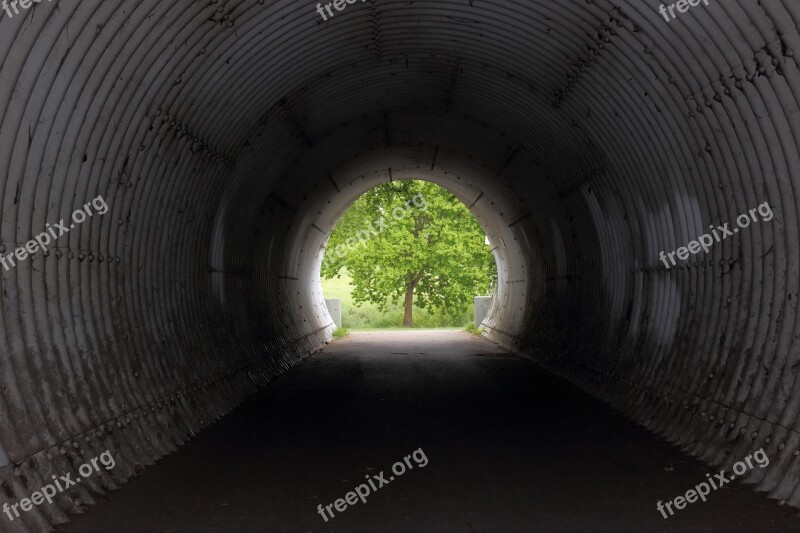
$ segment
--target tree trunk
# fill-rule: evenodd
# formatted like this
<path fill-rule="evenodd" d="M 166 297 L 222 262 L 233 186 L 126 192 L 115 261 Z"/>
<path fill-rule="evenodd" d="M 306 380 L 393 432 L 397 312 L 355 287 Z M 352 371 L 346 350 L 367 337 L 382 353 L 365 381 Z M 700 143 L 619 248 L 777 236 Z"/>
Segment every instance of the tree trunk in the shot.
<path fill-rule="evenodd" d="M 413 328 L 413 318 L 412 314 L 413 310 L 413 297 L 416 286 L 421 280 L 425 271 L 425 266 L 418 273 L 409 273 L 408 278 L 409 280 L 406 287 L 406 292 L 404 304 L 404 327 Z"/>
<path fill-rule="evenodd" d="M 413 318 L 412 314 L 413 308 L 413 295 L 415 284 L 409 283 L 407 287 L 404 304 L 404 319 L 403 326 L 409 328 L 413 328 Z"/>

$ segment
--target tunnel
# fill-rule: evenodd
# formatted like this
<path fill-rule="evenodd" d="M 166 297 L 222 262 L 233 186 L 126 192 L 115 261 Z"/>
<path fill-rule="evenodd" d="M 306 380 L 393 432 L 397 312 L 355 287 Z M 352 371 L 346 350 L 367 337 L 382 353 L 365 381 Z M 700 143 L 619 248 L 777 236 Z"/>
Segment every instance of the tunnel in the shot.
<path fill-rule="evenodd" d="M 347 207 L 369 188 L 392 180 L 419 179 L 435 182 L 461 199 L 484 228 L 498 266 L 498 287 L 482 329 L 486 339 L 584 392 L 707 465 L 724 468 L 761 447 L 771 463 L 746 475 L 751 488 L 790 508 L 800 506 L 798 277 L 799 78 L 795 47 L 800 45 L 800 4 L 791 0 L 678 2 L 662 13 L 657 2 L 594 0 L 346 0 L 320 4 L 290 0 L 86 0 L 22 1 L 4 5 L 0 27 L 0 156 L 2 187 L 2 349 L 0 353 L 0 504 L 19 499 L 105 450 L 113 450 L 117 468 L 0 528 L 12 532 L 47 531 L 176 450 L 329 343 L 335 327 L 322 295 L 319 271 L 328 236 Z M 706 233 L 715 241 L 703 251 L 668 256 Z M 757 218 L 765 205 L 774 216 Z"/>

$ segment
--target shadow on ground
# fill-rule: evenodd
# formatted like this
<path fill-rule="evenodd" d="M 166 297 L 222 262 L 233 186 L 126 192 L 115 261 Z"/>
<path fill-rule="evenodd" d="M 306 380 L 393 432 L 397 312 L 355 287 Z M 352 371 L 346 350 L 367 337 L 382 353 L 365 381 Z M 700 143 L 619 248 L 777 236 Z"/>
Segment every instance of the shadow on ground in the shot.
<path fill-rule="evenodd" d="M 800 518 L 737 481 L 711 494 L 707 502 L 693 503 L 666 521 L 656 509 L 657 500 L 670 500 L 705 480 L 707 472 L 713 472 L 581 392 L 481 338 L 457 330 L 358 333 L 335 342 L 285 374 L 250 401 L 100 504 L 62 529 L 66 532 L 399 532 L 650 531 L 800 531 Z M 425 467 L 416 466 L 367 497 L 325 522 L 316 509 L 319 504 L 327 506 L 382 470 L 388 480 L 393 464 L 421 447 L 429 462 Z"/>

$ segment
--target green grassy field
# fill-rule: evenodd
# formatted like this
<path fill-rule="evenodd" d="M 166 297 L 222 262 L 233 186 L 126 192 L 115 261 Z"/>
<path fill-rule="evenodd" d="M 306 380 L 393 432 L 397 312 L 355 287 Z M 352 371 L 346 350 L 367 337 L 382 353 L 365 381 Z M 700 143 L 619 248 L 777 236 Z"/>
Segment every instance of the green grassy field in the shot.
<path fill-rule="evenodd" d="M 352 288 L 351 279 L 347 271 L 343 270 L 341 276 L 330 280 L 322 279 L 323 297 L 331 299 L 340 299 L 342 304 L 342 326 L 348 330 L 391 329 L 403 329 L 403 306 L 399 303 L 389 303 L 385 312 L 381 312 L 376 304 L 366 303 L 359 307 L 354 304 L 351 296 Z M 441 313 L 431 312 L 414 306 L 413 313 L 414 327 L 422 329 L 457 329 L 462 328 L 472 321 L 473 310 L 471 302 L 457 316 L 449 317 Z"/>

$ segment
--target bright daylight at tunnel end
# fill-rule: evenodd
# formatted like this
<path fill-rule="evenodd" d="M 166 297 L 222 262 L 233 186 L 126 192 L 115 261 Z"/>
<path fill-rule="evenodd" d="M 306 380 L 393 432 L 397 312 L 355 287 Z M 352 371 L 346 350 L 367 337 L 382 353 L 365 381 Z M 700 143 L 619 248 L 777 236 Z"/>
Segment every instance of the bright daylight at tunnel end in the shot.
<path fill-rule="evenodd" d="M 8 0 L 0 2 L 0 333 L 0 532 L 92 531 L 800 531 L 800 326 L 797 312 L 800 275 L 800 70 L 800 4 L 794 0 L 547 0 L 338 0 L 327 2 L 288 0 Z M 474 217 L 493 270 L 491 282 L 459 294 L 458 305 L 484 305 L 472 330 L 369 331 L 338 338 L 338 313 L 322 289 L 329 239 L 351 205 L 373 188 L 412 180 L 438 184 Z M 341 239 L 340 259 L 378 242 L 398 248 L 388 224 L 405 224 L 449 263 L 449 274 L 437 274 L 418 256 L 413 269 L 398 263 L 412 252 L 392 255 L 360 286 L 379 295 L 377 272 L 397 268 L 408 304 L 404 325 L 411 326 L 411 302 L 453 304 L 444 295 L 479 259 L 456 241 L 435 241 L 426 198 L 408 194 Z"/>

